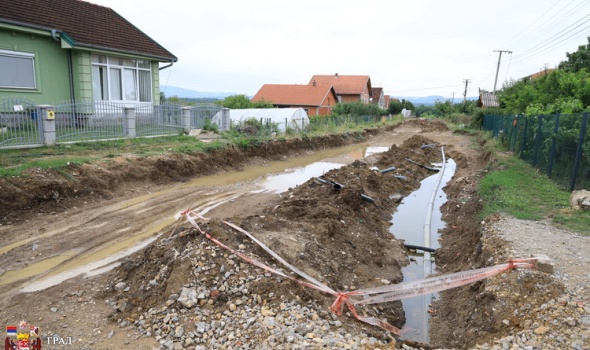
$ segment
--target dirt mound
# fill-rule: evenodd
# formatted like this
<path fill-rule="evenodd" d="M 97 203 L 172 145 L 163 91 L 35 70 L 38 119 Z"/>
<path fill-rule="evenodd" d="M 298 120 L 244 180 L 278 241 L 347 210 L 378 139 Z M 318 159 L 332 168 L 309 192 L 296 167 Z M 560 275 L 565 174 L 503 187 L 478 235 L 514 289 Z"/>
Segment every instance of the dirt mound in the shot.
<path fill-rule="evenodd" d="M 283 194 L 283 200 L 277 205 L 258 215 L 228 220 L 253 234 L 286 260 L 336 290 L 346 291 L 400 282 L 402 278 L 400 268 L 409 262 L 402 244 L 389 232 L 390 220 L 398 202 L 390 197 L 395 194 L 407 195 L 417 188 L 421 179 L 429 175 L 429 171 L 413 163 L 407 162 L 406 157 L 427 164 L 440 161 L 440 152 L 423 146 L 434 142 L 416 134 L 398 147 L 394 146 L 380 156 L 378 164 L 383 167 L 399 167 L 400 172 L 382 173 L 371 168 L 365 163 L 356 161 L 350 165 L 326 173 L 323 178 L 343 185 L 341 189 L 311 179 L 299 186 Z M 125 302 L 132 304 L 131 310 L 147 302 L 152 306 L 165 302 L 168 295 L 177 291 L 183 284 L 198 283 L 191 275 L 195 263 L 179 263 L 173 255 L 188 255 L 193 244 L 208 244 L 193 229 L 177 237 L 159 243 L 141 254 L 127 260 L 117 271 L 113 281 L 126 281 L 136 293 Z M 271 293 L 288 295 L 305 300 L 317 300 L 326 310 L 334 298 L 297 285 L 292 282 L 266 278 L 250 285 L 249 292 L 264 295 Z M 203 225 L 204 230 L 231 247 L 243 247 L 271 265 L 275 263 L 269 255 L 246 237 L 220 221 L 214 220 Z M 385 319 L 401 328 L 405 319 L 400 301 L 362 310 L 367 314 Z M 221 258 L 215 255 L 202 258 L 205 265 L 222 264 Z M 215 290 L 220 287 L 213 282 L 208 288 Z M 406 180 L 393 176 L 405 173 Z M 149 281 L 158 281 L 148 289 Z M 215 272 L 209 280 L 215 281 Z"/>
<path fill-rule="evenodd" d="M 27 220 L 31 213 L 31 209 L 36 208 L 40 212 L 48 211 L 59 212 L 85 201 L 98 201 L 112 198 L 119 195 L 128 188 L 153 184 L 165 184 L 187 180 L 193 177 L 213 174 L 221 171 L 240 170 L 244 165 L 269 160 L 274 160 L 292 156 L 314 150 L 341 146 L 363 141 L 370 135 L 383 131 L 383 129 L 367 129 L 362 132 L 293 139 L 281 139 L 260 143 L 252 141 L 240 147 L 231 147 L 215 150 L 208 153 L 195 153 L 187 154 L 171 152 L 163 155 L 150 157 L 130 156 L 114 158 L 91 164 L 71 164 L 65 169 L 58 171 L 49 169 L 32 168 L 19 177 L 0 178 L 0 219 L 6 224 Z"/>

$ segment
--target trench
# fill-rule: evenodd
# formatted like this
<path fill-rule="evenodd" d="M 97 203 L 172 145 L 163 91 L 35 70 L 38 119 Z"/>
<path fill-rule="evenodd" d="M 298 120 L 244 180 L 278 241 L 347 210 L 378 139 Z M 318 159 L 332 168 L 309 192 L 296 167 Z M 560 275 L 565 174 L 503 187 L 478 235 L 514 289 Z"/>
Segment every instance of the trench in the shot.
<path fill-rule="evenodd" d="M 119 233 L 121 238 L 91 248 L 77 247 L 31 263 L 24 267 L 5 271 L 0 274 L 0 286 L 26 280 L 30 280 L 21 286 L 20 292 L 33 292 L 43 290 L 56 285 L 68 279 L 81 275 L 89 276 L 103 273 L 117 266 L 121 259 L 143 248 L 156 239 L 179 218 L 179 213 L 192 204 L 192 209 L 202 214 L 229 201 L 253 193 L 261 192 L 280 193 L 303 183 L 309 179 L 368 156 L 386 151 L 389 147 L 375 147 L 364 144 L 357 144 L 348 146 L 324 150 L 305 156 L 291 158 L 285 161 L 274 161 L 258 166 L 251 166 L 241 171 L 196 178 L 185 183 L 159 191 L 111 204 L 94 213 L 87 214 L 84 222 L 51 229 L 41 235 L 15 242 L 5 247 L 0 247 L 0 254 L 32 244 L 57 237 L 67 231 L 84 233 L 90 228 Z M 139 227 L 112 218 L 114 212 L 131 216 L 140 214 L 149 215 L 150 221 Z M 239 190 L 242 184 L 252 182 L 254 186 L 246 186 L 246 191 Z M 155 206 L 154 200 L 165 198 L 159 207 Z M 220 186 L 229 186 L 223 190 L 215 189 Z M 200 198 L 195 202 L 192 198 Z"/>
<path fill-rule="evenodd" d="M 439 174 L 437 173 L 422 180 L 419 188 L 404 198 L 392 216 L 390 231 L 397 239 L 403 240 L 404 244 L 425 247 L 424 230 L 428 206 L 438 182 Z M 406 322 L 402 330 L 402 339 L 423 343 L 429 343 L 429 311 L 433 298 L 438 298 L 437 294 L 402 299 Z M 445 228 L 446 224 L 442 219 L 441 206 L 447 201 L 447 197 L 442 189 L 454 175 L 456 168 L 455 160 L 447 159 L 443 175 L 435 197 L 430 227 L 431 237 L 430 247 L 434 249 L 440 248 L 439 231 Z M 407 282 L 422 279 L 436 273 L 435 252 L 429 262 L 420 249 L 408 251 L 409 264 L 402 268 L 403 282 Z M 443 164 L 434 164 L 439 168 Z M 430 270 L 430 275 L 424 275 Z"/>

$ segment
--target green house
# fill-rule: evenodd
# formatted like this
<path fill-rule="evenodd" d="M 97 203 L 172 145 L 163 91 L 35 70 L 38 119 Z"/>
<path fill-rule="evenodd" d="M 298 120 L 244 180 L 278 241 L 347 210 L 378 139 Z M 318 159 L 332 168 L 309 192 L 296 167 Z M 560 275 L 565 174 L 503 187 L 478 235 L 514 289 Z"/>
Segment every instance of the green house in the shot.
<path fill-rule="evenodd" d="M 160 102 L 159 71 L 172 65 L 178 58 L 110 8 L 79 0 L 4 0 L 0 10 L 0 101 L 4 98 L 22 98 L 37 104 L 54 104 L 59 101 L 78 100 L 108 101 L 127 106 L 153 105 Z"/>

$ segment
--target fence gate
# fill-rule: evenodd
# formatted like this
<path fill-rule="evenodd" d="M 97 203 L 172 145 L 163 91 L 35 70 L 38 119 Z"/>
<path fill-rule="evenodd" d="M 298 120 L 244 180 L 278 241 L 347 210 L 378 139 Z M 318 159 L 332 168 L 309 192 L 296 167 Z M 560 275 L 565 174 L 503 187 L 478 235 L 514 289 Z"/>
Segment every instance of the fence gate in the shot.
<path fill-rule="evenodd" d="M 27 146 L 37 146 L 43 144 L 42 134 L 42 124 L 36 106 L 30 101 L 20 98 L 4 98 L 0 100 L 0 148 L 18 147 Z"/>
<path fill-rule="evenodd" d="M 123 108 L 117 105 L 111 104 L 107 101 L 77 100 L 73 101 L 69 100 L 58 103 L 55 107 L 56 117 L 55 122 L 56 126 L 56 141 L 61 142 L 82 141 L 121 138 L 124 136 L 123 125 Z"/>
<path fill-rule="evenodd" d="M 211 125 L 213 117 L 219 113 L 221 116 L 222 107 L 218 105 L 210 103 L 205 103 L 192 106 L 191 111 L 191 128 L 197 129 L 201 129 L 209 127 Z"/>

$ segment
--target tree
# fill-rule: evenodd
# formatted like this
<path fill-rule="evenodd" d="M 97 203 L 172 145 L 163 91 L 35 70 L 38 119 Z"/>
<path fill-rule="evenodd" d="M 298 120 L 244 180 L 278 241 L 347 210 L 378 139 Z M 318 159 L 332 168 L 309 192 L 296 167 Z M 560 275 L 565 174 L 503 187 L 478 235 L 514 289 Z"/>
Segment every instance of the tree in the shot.
<path fill-rule="evenodd" d="M 252 108 L 274 108 L 274 106 L 271 101 L 267 100 L 266 101 L 263 97 L 261 100 L 253 102 L 252 104 Z"/>
<path fill-rule="evenodd" d="M 252 102 L 248 99 L 246 95 L 242 94 L 240 95 L 234 95 L 226 97 L 224 100 L 220 101 L 220 105 L 226 108 L 235 109 L 245 109 L 252 108 Z"/>
<path fill-rule="evenodd" d="M 416 109 L 414 105 L 408 100 L 403 99 L 400 101 L 396 99 L 391 101 L 387 111 L 388 114 L 396 115 L 401 113 L 401 112 L 405 107 L 405 109 L 415 111 Z"/>
<path fill-rule="evenodd" d="M 333 108 L 332 113 L 336 116 L 340 115 L 363 116 L 376 116 L 383 115 L 387 112 L 375 104 L 366 104 L 359 102 L 354 102 L 352 103 L 339 103 Z"/>
<path fill-rule="evenodd" d="M 566 53 L 567 59 L 559 64 L 558 68 L 567 72 L 575 72 L 579 71 L 584 68 L 590 71 L 590 37 L 587 37 L 588 44 L 579 46 L 577 51 L 570 53 Z"/>

